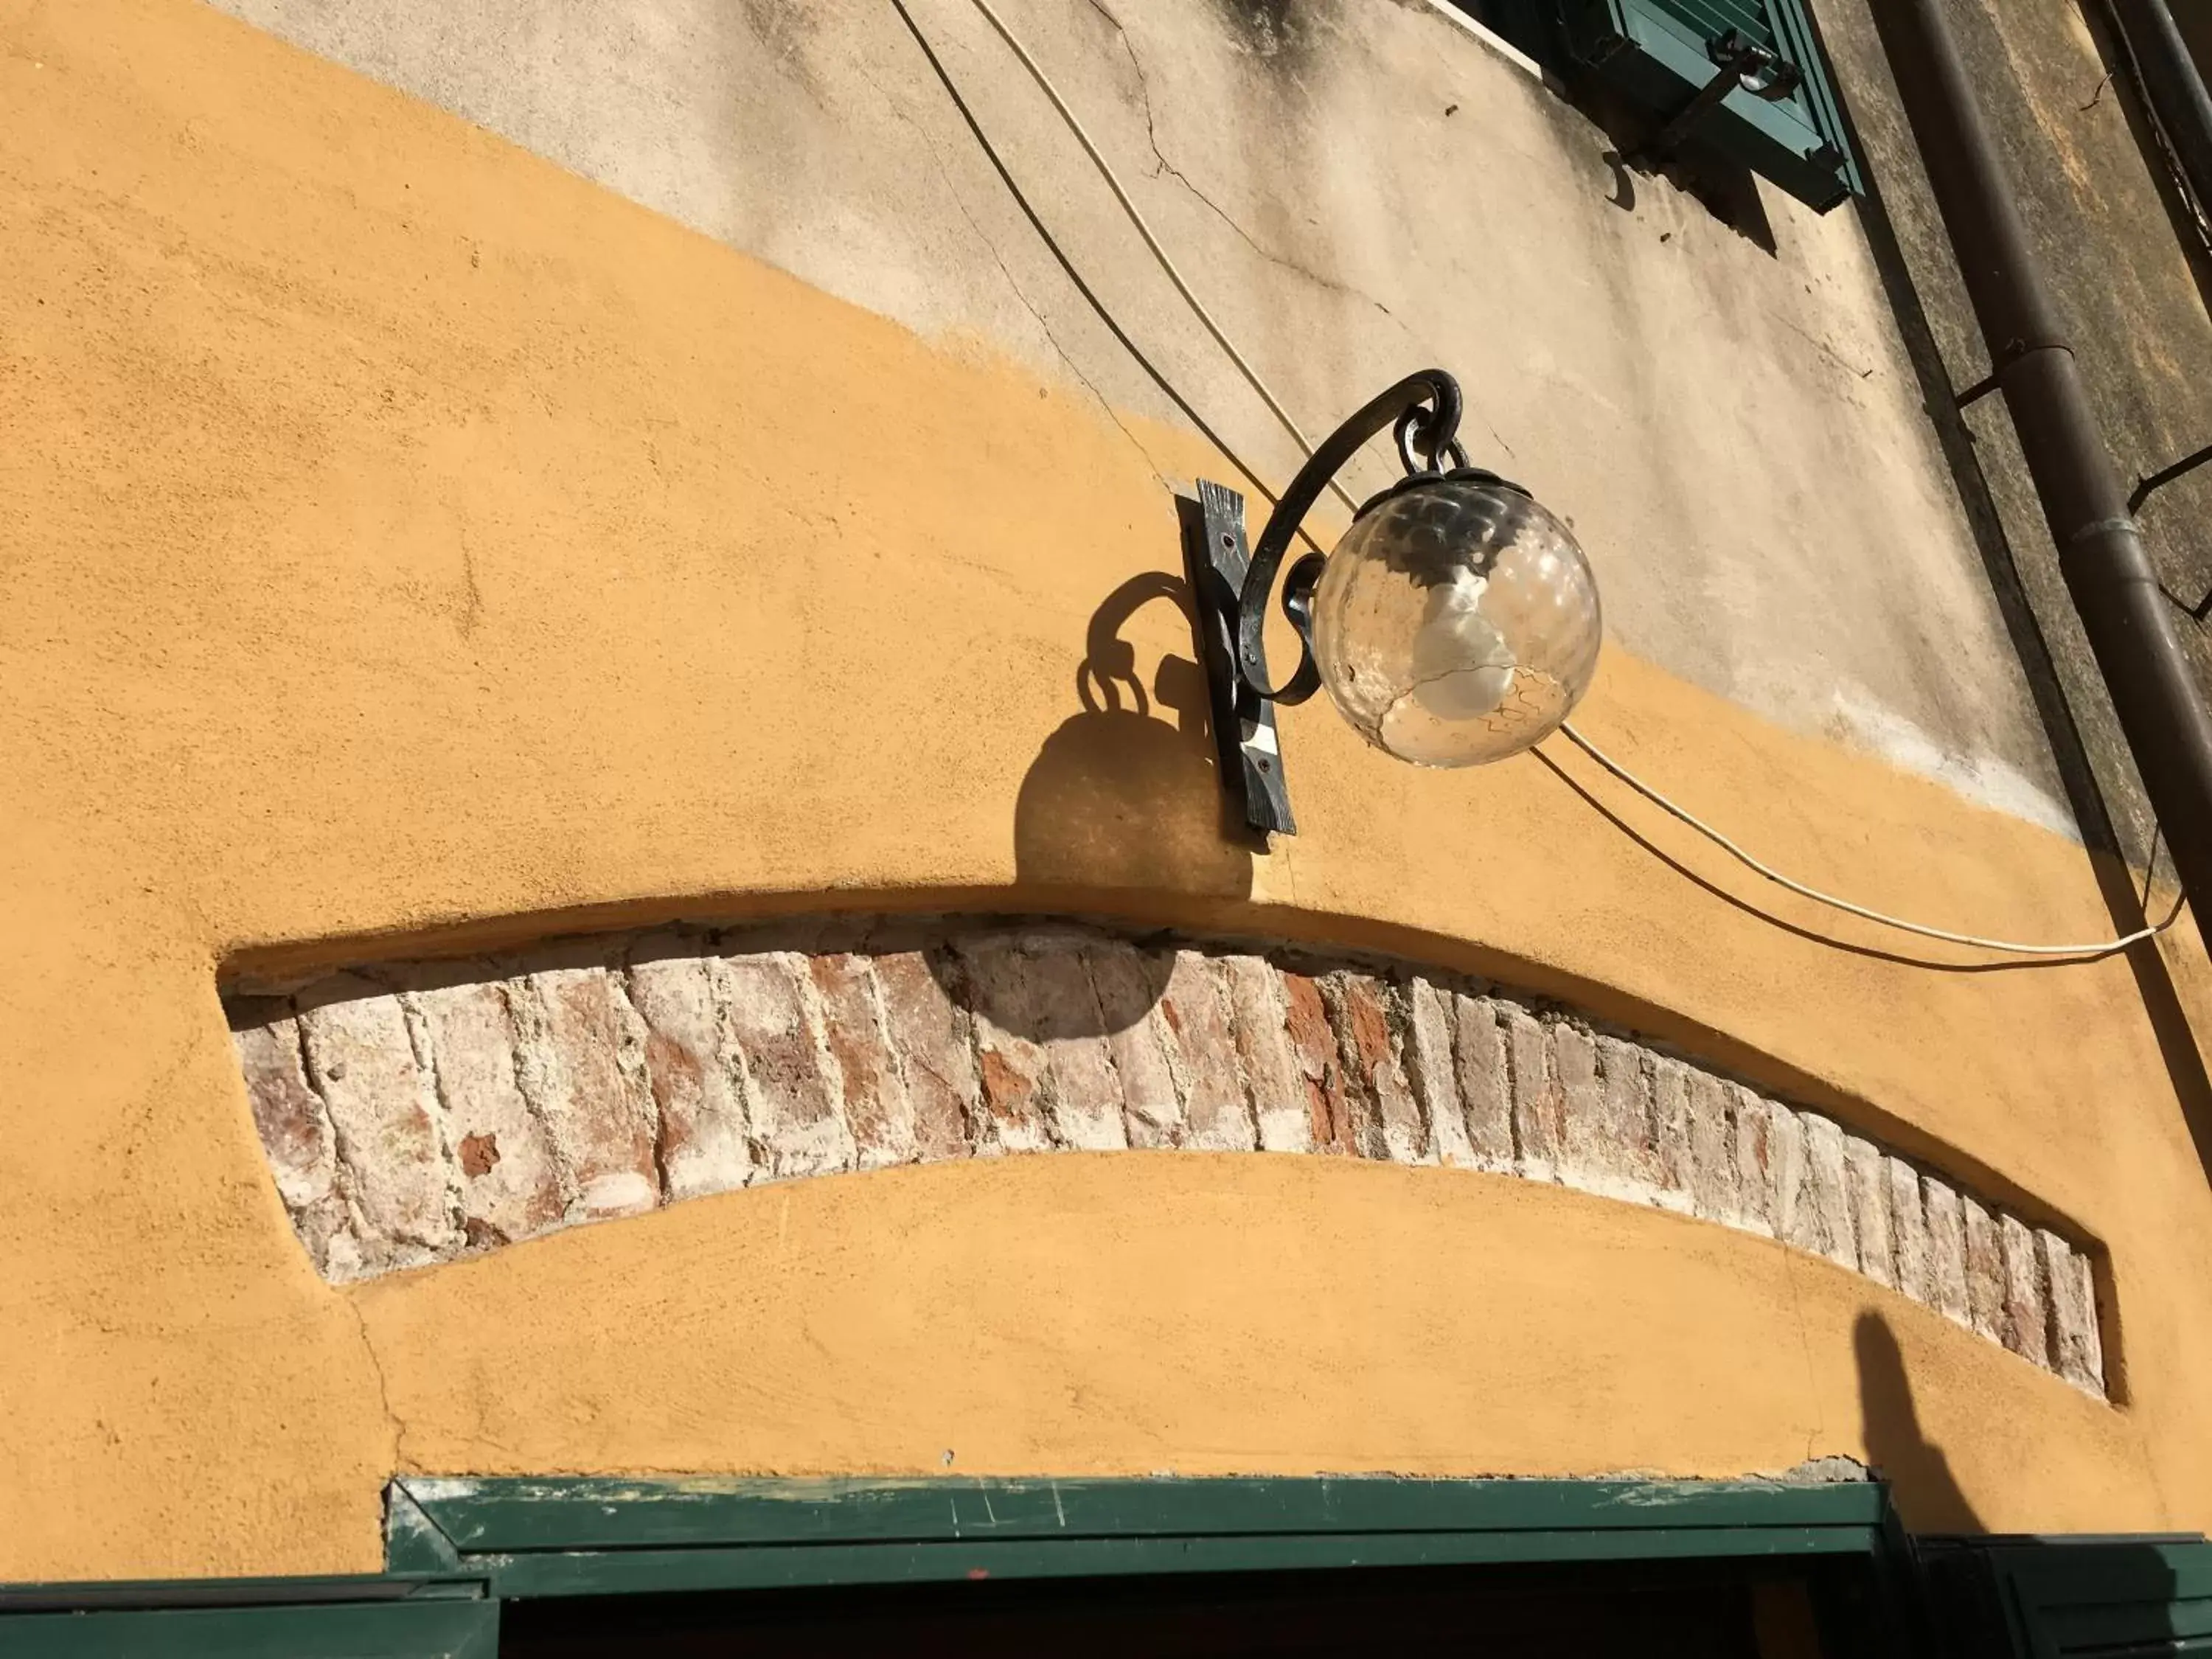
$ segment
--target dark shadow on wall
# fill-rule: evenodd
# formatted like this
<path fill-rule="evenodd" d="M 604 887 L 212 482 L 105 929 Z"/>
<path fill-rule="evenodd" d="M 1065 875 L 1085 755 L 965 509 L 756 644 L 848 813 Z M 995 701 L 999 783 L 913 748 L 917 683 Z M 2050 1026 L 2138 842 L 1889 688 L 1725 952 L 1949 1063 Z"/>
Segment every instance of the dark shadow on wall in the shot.
<path fill-rule="evenodd" d="M 2081 108 L 2084 114 L 2102 97 L 2115 100 L 2161 202 L 2174 235 L 2203 303 L 2212 309 L 2212 245 L 2198 223 L 2189 193 L 2143 93 L 2140 73 L 2109 0 L 2081 0 L 2078 9 L 2101 63 L 2105 77 Z M 2172 8 L 2184 28 L 2196 9 L 2183 3 Z"/>
<path fill-rule="evenodd" d="M 1865 96 L 1878 108 L 1893 108 L 1895 94 L 1869 15 L 1854 9 L 1842 40 L 1812 19 L 1818 46 L 1845 85 L 1841 115 L 1851 146 L 1862 160 L 1867 190 L 1856 205 L 1874 262 L 2005 627 L 2116 934 L 2132 933 L 2148 924 L 2148 883 L 2139 888 L 2123 846 L 2124 836 L 2072 699 L 2081 694 L 2063 671 L 2000 513 L 1986 472 L 1888 204 L 1882 172 L 1889 145 L 1870 145 L 1853 112 L 1852 96 Z M 2124 952 L 2203 1170 L 2212 1177 L 2212 1081 L 2167 964 L 2153 939 Z M 1906 199 L 1925 188 L 1905 163 L 1893 179 Z M 1909 131 L 1898 116 L 1887 141 L 1910 145 Z M 2045 603 L 2070 605 L 2061 586 Z M 1947 239 L 1934 257 L 1953 259 Z M 2120 789 L 2137 788 L 2129 770 Z M 2124 793 L 2119 815 L 2130 816 Z"/>
<path fill-rule="evenodd" d="M 1638 204 L 1637 179 L 1659 179 L 1697 201 L 1708 213 L 1770 255 L 1778 252 L 1775 235 L 1751 168 L 1693 134 L 1686 135 L 1674 154 L 1662 158 L 1652 154 L 1652 143 L 1664 121 L 1632 104 L 1575 58 L 1562 33 L 1557 0 L 1452 0 L 1456 8 L 1528 56 L 1541 69 L 1547 89 L 1595 129 L 1607 143 L 1600 158 L 1611 173 L 1609 203 L 1632 214 Z"/>
<path fill-rule="evenodd" d="M 1984 1529 L 1978 1516 L 1953 1474 L 1942 1448 L 1928 1441 L 1917 1417 L 1911 1386 L 1897 1340 L 1882 1316 L 1869 1310 L 1859 1315 L 1853 1333 L 1863 1419 L 1863 1436 L 1875 1474 L 1890 1483 L 1899 1513 L 1907 1528 L 1915 1532 L 1974 1533 Z"/>
<path fill-rule="evenodd" d="M 1025 776 L 1017 799 L 1014 833 L 1018 878 L 1024 888 L 1134 889 L 1243 900 L 1252 891 L 1252 851 L 1218 784 L 1205 677 L 1194 659 L 1164 656 L 1148 689 L 1138 672 L 1135 648 L 1120 637 L 1120 629 L 1138 609 L 1155 600 L 1168 600 L 1190 617 L 1189 595 L 1182 578 L 1150 571 L 1121 585 L 1092 615 L 1074 685 L 1081 709 L 1048 736 Z"/>
<path fill-rule="evenodd" d="M 1165 600 L 1193 621 L 1188 586 L 1182 577 L 1152 570 L 1127 580 L 1109 595 L 1091 617 L 1073 688 L 1079 708 L 1045 738 L 1018 793 L 1013 829 L 1018 888 L 1055 915 L 1111 908 L 1111 893 L 1176 894 L 1237 902 L 1250 896 L 1254 843 L 1218 783 L 1206 680 L 1194 658 L 1164 655 L 1146 684 L 1133 646 L 1120 635 L 1122 626 L 1144 605 Z M 1018 975 L 998 976 L 995 992 L 972 982 L 954 952 L 931 951 L 928 962 L 953 1001 L 1012 1034 L 1035 1041 L 1101 1036 L 1139 1024 L 1165 994 L 1172 954 L 1139 949 L 1121 957 L 1114 984 L 1095 984 L 1071 951 L 1036 951 Z"/>
<path fill-rule="evenodd" d="M 1924 1651 L 1967 1659 L 2025 1659 L 2025 1656 L 2160 1655 L 2192 1651 L 2212 1626 L 2212 1548 L 2194 1534 L 2127 1538 L 1993 1535 L 1960 1485 L 1942 1449 L 1925 1437 L 1898 1341 L 1882 1316 L 1863 1311 L 1853 1329 L 1864 1440 L 1875 1473 L 1888 1483 L 1898 1517 L 1911 1534 L 1919 1571 L 1918 1613 Z"/>

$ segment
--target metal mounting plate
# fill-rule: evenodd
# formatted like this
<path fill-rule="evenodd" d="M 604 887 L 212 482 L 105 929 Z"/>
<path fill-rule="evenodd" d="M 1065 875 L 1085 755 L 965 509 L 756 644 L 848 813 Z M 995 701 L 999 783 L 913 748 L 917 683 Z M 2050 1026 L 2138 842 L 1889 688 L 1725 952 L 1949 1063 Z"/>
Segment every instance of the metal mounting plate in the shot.
<path fill-rule="evenodd" d="M 1224 786 L 1240 797 L 1246 823 L 1255 830 L 1288 835 L 1297 832 L 1285 787 L 1273 704 L 1254 695 L 1237 675 L 1237 645 L 1239 598 L 1249 560 L 1242 495 L 1209 481 L 1199 480 L 1197 501 L 1180 497 L 1187 574 L 1191 589 L 1198 652 L 1208 681 L 1218 769 Z"/>

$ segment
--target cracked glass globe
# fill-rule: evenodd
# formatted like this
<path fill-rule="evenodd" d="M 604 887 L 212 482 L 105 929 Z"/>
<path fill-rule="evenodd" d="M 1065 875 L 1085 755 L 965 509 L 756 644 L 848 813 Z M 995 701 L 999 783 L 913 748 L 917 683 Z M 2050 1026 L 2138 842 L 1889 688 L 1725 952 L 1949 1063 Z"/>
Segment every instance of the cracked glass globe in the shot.
<path fill-rule="evenodd" d="M 1325 684 L 1340 712 L 1373 745 L 1417 765 L 1456 767 L 1496 761 L 1526 750 L 1559 727 L 1587 690 L 1597 662 L 1602 624 L 1595 580 L 1579 544 L 1556 516 L 1522 493 L 1495 482 L 1447 477 L 1404 489 L 1359 515 L 1328 561 L 1314 597 L 1313 651 Z"/>

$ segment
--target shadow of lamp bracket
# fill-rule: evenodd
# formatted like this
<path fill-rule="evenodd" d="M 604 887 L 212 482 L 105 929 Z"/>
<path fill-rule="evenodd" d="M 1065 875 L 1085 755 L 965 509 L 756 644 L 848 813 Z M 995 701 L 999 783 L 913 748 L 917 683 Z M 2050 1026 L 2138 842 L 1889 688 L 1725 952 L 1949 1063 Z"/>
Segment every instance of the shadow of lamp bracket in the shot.
<path fill-rule="evenodd" d="M 1586 686 L 1595 659 L 1598 620 L 1595 585 L 1573 537 L 1521 487 L 1470 464 L 1456 436 L 1463 404 L 1457 381 L 1439 368 L 1409 375 L 1358 410 L 1313 452 L 1283 493 L 1248 554 L 1241 495 L 1200 479 L 1197 501 L 1181 504 L 1198 650 L 1208 684 L 1220 783 L 1241 801 L 1246 824 L 1261 832 L 1294 834 L 1274 706 L 1302 703 L 1326 684 L 1338 708 L 1372 745 L 1420 765 L 1462 766 L 1520 751 L 1554 728 Z M 1301 646 L 1297 668 L 1279 686 L 1269 682 L 1265 638 L 1267 601 L 1290 543 L 1323 489 L 1366 442 L 1392 429 L 1405 476 L 1360 506 L 1333 556 L 1312 552 L 1293 563 L 1283 580 L 1281 605 Z M 1538 620 L 1538 601 L 1558 614 Z"/>

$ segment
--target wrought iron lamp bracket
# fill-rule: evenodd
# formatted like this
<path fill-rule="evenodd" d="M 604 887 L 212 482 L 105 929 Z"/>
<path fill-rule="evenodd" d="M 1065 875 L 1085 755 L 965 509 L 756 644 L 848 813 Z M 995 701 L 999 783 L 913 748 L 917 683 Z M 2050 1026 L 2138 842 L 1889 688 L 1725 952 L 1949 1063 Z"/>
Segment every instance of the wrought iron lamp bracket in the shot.
<path fill-rule="evenodd" d="M 1358 410 L 1313 452 L 1280 496 L 1247 557 L 1242 495 L 1215 483 L 1199 481 L 1199 500 L 1186 511 L 1186 556 L 1200 654 L 1210 687 L 1219 775 L 1224 790 L 1241 794 L 1246 824 L 1262 832 L 1295 833 L 1275 731 L 1273 705 L 1302 703 L 1319 688 L 1322 680 L 1311 645 L 1312 602 L 1327 557 L 1317 551 L 1298 559 L 1284 576 L 1281 605 L 1301 643 L 1296 671 L 1279 687 L 1269 684 L 1264 635 L 1267 600 L 1288 546 L 1324 488 L 1364 445 L 1386 429 L 1393 431 L 1405 477 L 1358 507 L 1357 518 L 1405 489 L 1449 478 L 1513 486 L 1486 470 L 1471 467 L 1456 436 L 1464 404 L 1455 379 L 1439 368 L 1409 375 Z"/>

